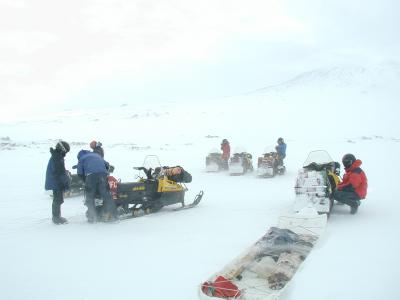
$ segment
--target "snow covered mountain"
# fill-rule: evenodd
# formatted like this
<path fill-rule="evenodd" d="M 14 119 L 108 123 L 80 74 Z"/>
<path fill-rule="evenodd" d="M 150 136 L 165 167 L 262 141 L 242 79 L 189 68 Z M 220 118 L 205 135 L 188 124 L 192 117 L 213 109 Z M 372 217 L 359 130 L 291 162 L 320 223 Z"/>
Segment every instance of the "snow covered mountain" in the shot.
<path fill-rule="evenodd" d="M 279 84 L 255 90 L 248 94 L 258 94 L 281 93 L 292 91 L 298 91 L 301 89 L 311 89 L 317 92 L 323 89 L 345 89 L 352 90 L 357 89 L 362 93 L 374 92 L 377 89 L 388 89 L 398 91 L 400 85 L 396 84 L 400 81 L 400 63 L 395 61 L 388 61 L 375 65 L 371 65 L 367 66 L 350 64 L 344 65 L 338 65 L 311 70 L 298 75 L 291 79 Z"/>

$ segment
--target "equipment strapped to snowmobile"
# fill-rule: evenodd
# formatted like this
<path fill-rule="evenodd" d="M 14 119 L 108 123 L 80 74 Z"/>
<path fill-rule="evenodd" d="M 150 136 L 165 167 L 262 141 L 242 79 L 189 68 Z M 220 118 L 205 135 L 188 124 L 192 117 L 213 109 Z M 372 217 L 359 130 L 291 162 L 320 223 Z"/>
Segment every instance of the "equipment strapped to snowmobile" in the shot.
<path fill-rule="evenodd" d="M 217 172 L 223 170 L 227 170 L 228 168 L 228 163 L 227 161 L 222 159 L 222 156 L 220 152 L 216 149 L 211 149 L 206 158 L 206 172 Z"/>
<path fill-rule="evenodd" d="M 184 199 L 185 193 L 188 189 L 184 183 L 191 182 L 192 176 L 180 166 L 172 167 L 162 167 L 159 165 L 155 167 L 144 167 L 148 161 L 146 159 L 142 167 L 135 167 L 133 168 L 144 173 L 146 177 L 139 177 L 138 182 L 122 182 L 109 175 L 108 180 L 112 197 L 117 207 L 118 218 L 122 219 L 131 218 L 147 214 L 156 212 L 165 206 L 171 205 L 179 203 L 182 206 L 173 210 L 187 209 L 194 207 L 201 201 L 203 194 L 201 190 L 192 203 L 188 205 L 185 204 Z M 102 214 L 102 201 L 99 202 L 96 208 L 100 217 Z"/>
<path fill-rule="evenodd" d="M 274 149 L 273 147 L 268 147 L 264 152 L 263 156 L 259 157 L 258 158 L 258 162 L 257 175 L 260 177 L 274 177 L 277 173 L 278 175 L 282 175 L 285 173 L 286 169 L 284 165 L 280 165 L 279 162 L 279 158 L 278 154 Z"/>
<path fill-rule="evenodd" d="M 294 206 L 294 210 L 298 211 L 305 207 L 310 206 L 315 208 L 320 213 L 330 214 L 334 201 L 332 194 L 337 185 L 340 181 L 340 165 L 338 162 L 334 162 L 328 153 L 324 150 L 311 151 L 303 165 L 303 168 L 299 170 L 296 181 L 295 190 L 296 197 Z"/>
<path fill-rule="evenodd" d="M 252 160 L 252 156 L 249 152 L 248 154 L 244 149 L 237 149 L 232 156 L 229 161 L 229 174 L 232 175 L 242 175 L 246 173 L 247 172 L 252 172 L 253 170 Z"/>

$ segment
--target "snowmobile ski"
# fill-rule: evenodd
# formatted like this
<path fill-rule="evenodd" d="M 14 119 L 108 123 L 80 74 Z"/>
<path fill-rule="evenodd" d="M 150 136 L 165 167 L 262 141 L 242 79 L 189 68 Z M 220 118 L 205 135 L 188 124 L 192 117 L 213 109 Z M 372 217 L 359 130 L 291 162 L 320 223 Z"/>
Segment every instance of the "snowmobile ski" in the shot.
<path fill-rule="evenodd" d="M 198 205 L 200 202 L 203 196 L 204 192 L 202 191 L 200 191 L 196 196 L 193 202 L 192 203 L 187 205 L 183 204 L 184 205 L 178 208 L 173 209 L 174 211 L 178 211 L 186 209 L 189 209 L 194 207 Z"/>
<path fill-rule="evenodd" d="M 117 218 L 119 220 L 123 220 L 135 218 L 150 214 L 157 213 L 162 208 L 147 207 L 149 208 L 130 208 L 126 210 L 125 211 L 123 207 L 118 207 L 117 210 L 118 215 Z M 173 209 L 173 211 L 178 211 L 182 210 L 189 209 L 196 207 L 200 202 L 204 193 L 201 190 L 196 196 L 193 202 L 187 205 L 184 205 L 180 207 Z"/>

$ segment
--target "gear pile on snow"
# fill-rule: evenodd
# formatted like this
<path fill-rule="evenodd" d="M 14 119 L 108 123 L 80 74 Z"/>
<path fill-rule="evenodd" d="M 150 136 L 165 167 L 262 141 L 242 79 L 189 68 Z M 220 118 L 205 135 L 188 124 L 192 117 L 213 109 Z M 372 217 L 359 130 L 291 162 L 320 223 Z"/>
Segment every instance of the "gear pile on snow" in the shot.
<path fill-rule="evenodd" d="M 201 285 L 199 289 L 199 293 L 200 299 L 210 299 L 214 297 L 230 299 L 240 296 L 240 298 L 251 300 L 256 300 L 278 299 L 283 290 L 291 279 L 314 246 L 326 223 L 326 215 L 319 215 L 312 211 L 302 211 L 301 214 L 297 214 L 281 217 L 276 227 L 271 227 L 264 236 L 255 243 L 249 249 L 236 259 Z"/>

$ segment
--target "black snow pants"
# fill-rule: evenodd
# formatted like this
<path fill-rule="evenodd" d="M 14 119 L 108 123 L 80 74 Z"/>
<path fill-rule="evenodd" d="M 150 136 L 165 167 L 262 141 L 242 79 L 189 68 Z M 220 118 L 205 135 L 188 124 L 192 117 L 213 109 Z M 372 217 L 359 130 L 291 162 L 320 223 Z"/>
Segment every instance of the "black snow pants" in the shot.
<path fill-rule="evenodd" d="M 343 191 L 335 190 L 333 194 L 333 198 L 339 202 L 349 205 L 351 207 L 358 207 L 360 204 L 360 198 L 357 194 L 356 192 L 350 191 Z"/>
<path fill-rule="evenodd" d="M 57 190 L 53 190 L 53 194 L 52 211 L 52 216 L 57 218 L 61 217 L 61 204 L 64 203 L 64 199 L 63 191 Z"/>
<path fill-rule="evenodd" d="M 116 212 L 116 207 L 114 202 L 112 199 L 107 178 L 107 174 L 103 173 L 95 173 L 88 175 L 85 179 L 85 191 L 86 199 L 85 203 L 88 209 L 88 220 L 97 220 L 98 218 L 97 213 L 95 207 L 95 198 L 98 193 L 103 201 L 104 209 L 104 213 L 109 213 L 115 216 Z"/>

